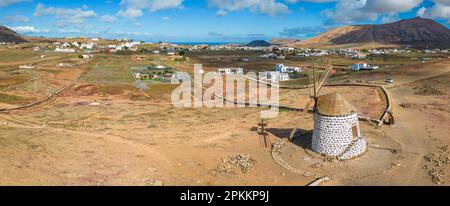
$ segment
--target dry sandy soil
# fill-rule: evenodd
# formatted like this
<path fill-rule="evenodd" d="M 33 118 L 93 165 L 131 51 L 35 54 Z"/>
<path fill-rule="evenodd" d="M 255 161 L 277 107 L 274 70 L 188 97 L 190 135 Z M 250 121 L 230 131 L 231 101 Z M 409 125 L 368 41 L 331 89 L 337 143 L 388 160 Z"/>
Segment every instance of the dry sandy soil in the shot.
<path fill-rule="evenodd" d="M 314 173 L 316 177 L 306 177 L 292 173 L 281 167 L 272 160 L 270 149 L 264 147 L 256 130 L 262 108 L 174 108 L 170 102 L 170 89 L 150 85 L 150 92 L 137 91 L 131 86 L 81 83 L 46 104 L 30 109 L 0 114 L 0 185 L 305 185 L 321 176 L 328 176 L 332 179 L 323 185 L 423 185 L 450 184 L 449 154 L 445 147 L 450 144 L 449 134 L 450 130 L 449 98 L 450 78 L 450 61 L 440 63 L 387 71 L 397 82 L 388 89 L 394 100 L 395 125 L 376 129 L 371 123 L 361 122 L 363 131 L 369 143 L 369 149 L 363 157 L 346 162 L 326 160 L 319 156 L 308 153 L 308 133 L 301 135 L 281 149 L 281 154 L 285 161 L 296 168 Z M 385 104 L 377 90 L 359 87 L 326 87 L 322 93 L 339 91 L 360 110 L 361 115 L 377 118 L 382 114 Z M 312 115 L 295 112 L 281 111 L 278 117 L 267 121 L 270 144 L 282 138 L 286 138 L 294 127 L 308 132 L 313 128 Z M 304 90 L 280 90 L 281 104 L 303 107 L 308 93 Z M 426 96 L 415 94 L 416 87 L 426 83 L 445 93 L 437 96 Z M 69 80 L 75 77 L 74 70 L 51 78 Z M 239 154 L 237 164 L 229 163 L 229 158 Z M 48 86 L 50 80 L 41 77 L 42 83 Z M 14 105 L 2 103 L 0 108 L 9 107 Z M 382 80 L 387 74 L 377 74 Z M 353 79 L 364 79 L 364 76 L 357 76 Z M 23 91 L 22 95 L 32 94 Z"/>

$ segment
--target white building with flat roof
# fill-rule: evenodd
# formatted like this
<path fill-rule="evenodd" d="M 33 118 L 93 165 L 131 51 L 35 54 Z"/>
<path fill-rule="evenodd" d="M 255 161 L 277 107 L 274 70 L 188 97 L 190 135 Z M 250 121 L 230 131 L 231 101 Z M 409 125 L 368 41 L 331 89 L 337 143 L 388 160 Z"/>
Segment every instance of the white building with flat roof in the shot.
<path fill-rule="evenodd" d="M 300 72 L 303 70 L 299 67 L 291 66 L 287 66 L 283 64 L 277 64 L 275 70 L 276 71 L 280 72 L 281 73 L 287 73 Z"/>
<path fill-rule="evenodd" d="M 243 74 L 244 72 L 243 68 L 238 67 L 236 68 L 217 68 L 217 73 L 222 75 L 223 74 L 233 74 L 231 73 L 238 74 Z"/>
<path fill-rule="evenodd" d="M 287 81 L 291 78 L 289 78 L 289 74 L 285 73 L 281 73 L 277 71 L 269 71 L 265 73 L 266 74 L 262 76 L 264 77 L 265 75 L 266 80 L 272 82 L 283 81 Z"/>

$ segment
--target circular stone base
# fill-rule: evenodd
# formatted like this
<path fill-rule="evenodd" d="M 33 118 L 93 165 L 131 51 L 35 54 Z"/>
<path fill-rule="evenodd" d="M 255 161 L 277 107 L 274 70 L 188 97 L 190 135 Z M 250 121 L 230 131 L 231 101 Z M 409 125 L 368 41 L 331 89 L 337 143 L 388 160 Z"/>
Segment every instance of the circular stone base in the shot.
<path fill-rule="evenodd" d="M 394 164 L 399 162 L 402 151 L 400 145 L 390 138 L 374 133 L 366 135 L 366 139 L 357 144 L 366 145 L 370 145 L 372 146 L 362 147 L 364 151 L 369 150 L 363 155 L 353 152 L 351 156 L 359 154 L 359 158 L 354 159 L 350 161 L 339 161 L 335 158 L 324 156 L 316 153 L 311 150 L 311 135 L 305 135 L 298 137 L 291 142 L 285 143 L 283 147 L 279 149 L 279 155 L 288 166 L 294 169 L 319 176 L 326 175 L 335 178 L 350 178 L 354 179 L 381 174 L 393 168 Z M 384 149 L 378 149 L 381 148 L 391 148 L 394 150 Z"/>

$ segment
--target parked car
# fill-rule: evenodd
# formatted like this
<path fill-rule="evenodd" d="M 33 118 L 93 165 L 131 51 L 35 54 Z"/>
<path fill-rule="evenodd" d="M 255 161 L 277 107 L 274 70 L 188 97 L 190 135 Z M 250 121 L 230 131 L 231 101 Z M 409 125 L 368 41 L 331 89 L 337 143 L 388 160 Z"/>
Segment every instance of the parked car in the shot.
<path fill-rule="evenodd" d="M 394 80 L 390 78 L 386 78 L 385 82 L 387 83 L 391 83 L 389 84 L 394 83 Z"/>

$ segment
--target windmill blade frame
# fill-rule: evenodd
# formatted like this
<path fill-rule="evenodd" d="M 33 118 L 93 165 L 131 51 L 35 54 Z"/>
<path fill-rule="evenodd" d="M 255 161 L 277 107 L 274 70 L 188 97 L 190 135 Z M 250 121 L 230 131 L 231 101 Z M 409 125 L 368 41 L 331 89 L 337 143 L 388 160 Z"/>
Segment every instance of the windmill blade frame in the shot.
<path fill-rule="evenodd" d="M 316 105 L 318 96 L 323 86 L 330 76 L 333 68 L 332 64 L 328 61 L 325 67 L 325 69 L 320 78 L 318 78 L 318 76 L 315 71 L 319 64 L 320 59 L 318 59 L 313 65 L 308 75 L 309 81 L 313 91 L 312 92 L 310 88 L 310 96 L 311 100 L 307 102 L 304 108 L 303 113 L 307 113 L 311 107 L 311 106 L 314 102 L 314 108 Z"/>
<path fill-rule="evenodd" d="M 327 64 L 327 66 L 321 81 L 320 82 L 318 86 L 316 91 L 316 95 L 318 95 L 324 84 L 329 77 L 332 69 L 333 69 L 333 66 L 331 64 Z"/>

